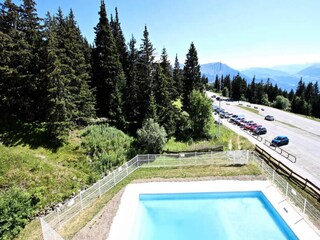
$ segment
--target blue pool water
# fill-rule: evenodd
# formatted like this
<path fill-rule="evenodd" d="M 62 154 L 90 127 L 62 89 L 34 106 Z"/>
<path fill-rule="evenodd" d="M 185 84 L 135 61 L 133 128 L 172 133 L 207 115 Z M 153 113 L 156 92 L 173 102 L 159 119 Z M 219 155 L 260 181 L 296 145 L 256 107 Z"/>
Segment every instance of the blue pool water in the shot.
<path fill-rule="evenodd" d="M 262 192 L 234 192 L 212 193 L 161 194 L 140 194 L 139 211 L 136 228 L 133 239 L 138 240 L 202 240 L 247 239 L 263 239 L 273 240 L 288 239 L 292 240 L 298 239 L 267 199 Z"/>

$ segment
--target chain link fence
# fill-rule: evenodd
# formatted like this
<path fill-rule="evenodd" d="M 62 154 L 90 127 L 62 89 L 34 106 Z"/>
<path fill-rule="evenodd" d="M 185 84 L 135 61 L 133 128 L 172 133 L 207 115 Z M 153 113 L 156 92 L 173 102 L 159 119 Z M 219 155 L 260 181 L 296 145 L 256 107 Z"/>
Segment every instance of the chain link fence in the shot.
<path fill-rule="evenodd" d="M 307 215 L 314 224 L 319 228 L 320 216 L 320 212 L 300 194 L 291 187 L 286 180 L 282 177 L 253 152 L 245 150 L 237 151 L 209 152 L 202 152 L 171 154 L 152 154 L 138 155 L 115 170 L 107 176 L 97 182 L 87 189 L 82 191 L 63 205 L 61 205 L 53 211 L 41 219 L 41 223 L 44 240 L 49 240 L 54 239 L 59 240 L 63 239 L 56 231 L 62 227 L 81 212 L 85 208 L 92 203 L 98 198 L 140 167 L 148 168 L 153 167 L 170 167 L 185 166 L 208 165 L 246 164 L 250 161 L 255 162 L 261 168 L 263 173 L 282 191 L 284 195 L 300 209 L 302 213 Z"/>

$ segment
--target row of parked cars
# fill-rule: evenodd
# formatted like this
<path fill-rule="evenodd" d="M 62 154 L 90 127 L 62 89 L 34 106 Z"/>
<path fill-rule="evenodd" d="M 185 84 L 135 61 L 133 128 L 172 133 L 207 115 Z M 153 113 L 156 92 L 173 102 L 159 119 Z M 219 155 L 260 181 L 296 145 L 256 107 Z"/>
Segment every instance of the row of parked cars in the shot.
<path fill-rule="evenodd" d="M 267 133 L 267 129 L 260 124 L 255 122 L 251 120 L 246 120 L 244 116 L 242 115 L 233 115 L 230 119 L 229 121 L 234 124 L 237 125 L 244 130 L 249 131 L 256 135 L 262 135 Z"/>
<path fill-rule="evenodd" d="M 267 133 L 267 129 L 260 124 L 255 122 L 251 120 L 246 120 L 244 115 L 242 114 L 236 114 L 230 113 L 226 111 L 222 108 L 220 108 L 217 106 L 213 106 L 215 113 L 220 115 L 220 118 L 224 118 L 230 120 L 228 121 L 236 125 L 237 125 L 247 131 L 249 131 L 253 134 L 258 135 L 262 135 Z M 271 142 L 271 146 L 279 147 L 280 146 L 287 145 L 289 142 L 289 138 L 285 136 L 276 136 Z M 274 121 L 274 117 L 270 115 L 266 115 L 264 119 L 268 121 Z"/>

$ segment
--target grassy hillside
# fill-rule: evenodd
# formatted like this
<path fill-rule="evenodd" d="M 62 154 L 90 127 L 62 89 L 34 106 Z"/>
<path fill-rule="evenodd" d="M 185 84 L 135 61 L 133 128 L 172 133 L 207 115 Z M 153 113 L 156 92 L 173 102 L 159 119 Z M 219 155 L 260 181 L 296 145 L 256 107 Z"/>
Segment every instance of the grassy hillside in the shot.
<path fill-rule="evenodd" d="M 85 129 L 72 131 L 64 143 L 58 143 L 53 146 L 49 144 L 44 132 L 38 127 L 28 124 L 0 130 L 0 185 L 0 224 L 4 224 L 0 231 L 0 239 L 14 239 L 24 227 L 33 217 L 43 213 L 52 206 L 67 199 L 80 190 L 93 183 L 108 171 L 130 159 L 135 154 L 131 146 L 133 139 L 116 129 L 108 126 L 90 126 Z M 222 126 L 220 130 L 220 137 L 214 137 L 209 141 L 182 143 L 172 139 L 165 145 L 164 151 L 197 151 L 197 149 L 210 148 L 221 144 L 225 150 L 234 149 L 249 149 L 253 147 L 248 141 Z M 38 221 L 33 221 L 26 228 L 28 232 L 40 232 Z M 20 239 L 25 239 L 26 230 L 20 233 Z M 19 216 L 12 220 L 8 220 L 10 215 Z"/>
<path fill-rule="evenodd" d="M 69 198 L 80 190 L 93 183 L 103 175 L 109 169 L 115 168 L 117 164 L 121 164 L 128 158 L 126 154 L 129 151 L 132 139 L 120 131 L 114 128 L 106 126 L 91 126 L 82 130 L 75 130 L 69 133 L 68 139 L 57 147 L 49 147 L 48 140 L 44 137 L 44 133 L 39 129 L 24 133 L 25 126 L 14 129 L 2 130 L 0 134 L 0 174 L 0 226 L 0 239 L 13 239 L 30 219 L 37 215 L 42 214 L 50 207 Z M 10 218 L 11 214 L 16 217 Z M 42 145 L 40 139 L 43 141 Z"/>

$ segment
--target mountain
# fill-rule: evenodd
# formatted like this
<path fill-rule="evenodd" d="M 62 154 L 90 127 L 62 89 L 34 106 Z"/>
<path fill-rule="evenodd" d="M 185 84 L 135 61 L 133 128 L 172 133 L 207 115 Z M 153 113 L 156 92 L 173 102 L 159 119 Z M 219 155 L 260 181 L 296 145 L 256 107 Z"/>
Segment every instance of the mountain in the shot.
<path fill-rule="evenodd" d="M 320 63 L 310 64 L 303 64 L 281 65 L 270 68 L 250 68 L 239 71 L 230 67 L 226 64 L 218 62 L 214 62 L 216 63 L 211 63 L 200 65 L 201 73 L 208 77 L 209 82 L 214 82 L 216 75 L 220 76 L 220 74 L 224 76 L 229 74 L 231 77 L 231 79 L 238 74 L 245 79 L 249 84 L 255 75 L 256 82 L 262 81 L 265 83 L 269 80 L 273 85 L 277 84 L 277 86 L 284 90 L 290 91 L 291 89 L 295 90 L 299 81 L 301 78 L 306 83 L 320 81 Z"/>
<path fill-rule="evenodd" d="M 314 64 L 310 63 L 306 63 L 304 64 L 297 64 L 281 65 L 277 65 L 273 67 L 271 67 L 271 69 L 278 70 L 294 75 L 303 70 L 309 67 Z"/>
<path fill-rule="evenodd" d="M 320 79 L 320 63 L 316 64 L 314 64 L 298 72 L 299 75 L 305 76 L 313 78 L 318 78 L 319 81 Z"/>
<path fill-rule="evenodd" d="M 244 70 L 241 72 L 250 78 L 252 80 L 255 75 L 256 82 L 258 82 L 262 81 L 265 83 L 269 80 L 273 85 L 277 84 L 277 86 L 284 90 L 288 90 L 295 89 L 298 82 L 300 78 L 297 76 L 288 73 L 283 71 L 267 68 L 251 68 Z"/>
<path fill-rule="evenodd" d="M 209 82 L 213 82 L 215 79 L 216 75 L 220 76 L 221 75 L 225 76 L 229 74 L 232 80 L 232 77 L 238 75 L 239 73 L 242 77 L 246 77 L 243 75 L 242 76 L 239 70 L 234 69 L 223 63 L 217 62 L 213 63 L 204 64 L 200 65 L 201 74 L 205 75 L 208 78 Z"/>

